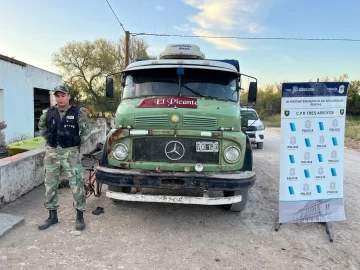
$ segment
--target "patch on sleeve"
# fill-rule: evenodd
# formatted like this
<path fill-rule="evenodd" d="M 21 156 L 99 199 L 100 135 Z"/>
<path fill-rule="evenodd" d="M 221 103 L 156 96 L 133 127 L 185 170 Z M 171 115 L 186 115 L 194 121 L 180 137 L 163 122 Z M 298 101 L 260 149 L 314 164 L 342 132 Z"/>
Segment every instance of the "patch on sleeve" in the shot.
<path fill-rule="evenodd" d="M 87 122 L 83 122 L 79 125 L 84 129 L 88 129 L 88 125 Z"/>

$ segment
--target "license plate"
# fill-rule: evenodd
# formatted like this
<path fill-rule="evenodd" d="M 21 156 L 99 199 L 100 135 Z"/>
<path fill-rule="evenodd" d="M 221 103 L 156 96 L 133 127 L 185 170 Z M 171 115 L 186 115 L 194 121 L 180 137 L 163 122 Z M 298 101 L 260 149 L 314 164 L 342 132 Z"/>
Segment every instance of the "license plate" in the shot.
<path fill-rule="evenodd" d="M 196 142 L 196 152 L 219 152 L 218 142 L 213 142 L 199 141 L 201 142 Z"/>

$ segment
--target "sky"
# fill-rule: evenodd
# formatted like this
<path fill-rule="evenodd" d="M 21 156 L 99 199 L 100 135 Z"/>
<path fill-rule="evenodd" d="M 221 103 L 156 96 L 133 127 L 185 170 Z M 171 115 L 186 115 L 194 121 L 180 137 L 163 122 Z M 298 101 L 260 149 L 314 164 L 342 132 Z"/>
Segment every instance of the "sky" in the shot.
<path fill-rule="evenodd" d="M 108 0 L 125 29 L 131 33 L 142 32 L 160 34 L 221 36 L 253 37 L 338 38 L 360 39 L 360 0 L 354 0 L 141 0 Z M 52 54 L 71 41 L 93 40 L 103 38 L 113 41 L 125 35 L 106 0 L 0 0 L 0 53 L 43 69 L 58 73 L 51 61 Z M 350 81 L 360 79 L 360 42 L 328 41 L 249 40 L 171 37 L 139 36 L 149 44 L 148 54 L 158 57 L 168 44 L 196 44 L 209 59 L 238 59 L 242 73 L 257 77 L 259 85 L 287 82 L 315 81 L 326 76 L 332 78 L 347 72 Z"/>

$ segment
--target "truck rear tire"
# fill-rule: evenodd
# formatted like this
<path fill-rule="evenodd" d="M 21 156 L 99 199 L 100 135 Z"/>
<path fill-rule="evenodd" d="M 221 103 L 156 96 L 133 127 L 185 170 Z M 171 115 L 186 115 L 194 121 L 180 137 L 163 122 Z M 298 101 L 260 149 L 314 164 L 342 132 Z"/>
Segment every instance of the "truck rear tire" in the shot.
<path fill-rule="evenodd" d="M 245 207 L 247 203 L 248 197 L 248 189 L 243 189 L 245 190 L 229 191 L 224 191 L 224 197 L 227 197 L 240 195 L 242 196 L 242 200 L 240 202 L 232 204 L 224 205 L 223 206 L 225 209 L 234 212 L 241 212 Z"/>
<path fill-rule="evenodd" d="M 263 142 L 259 142 L 258 144 L 257 142 L 257 148 L 259 149 L 263 149 Z"/>

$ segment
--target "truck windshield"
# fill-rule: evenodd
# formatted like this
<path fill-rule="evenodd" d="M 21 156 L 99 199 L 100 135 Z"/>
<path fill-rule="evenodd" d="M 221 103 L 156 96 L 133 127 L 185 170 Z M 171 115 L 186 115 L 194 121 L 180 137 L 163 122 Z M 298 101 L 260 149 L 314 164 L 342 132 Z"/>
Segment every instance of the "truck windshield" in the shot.
<path fill-rule="evenodd" d="M 154 69 L 143 69 L 126 73 L 125 84 L 123 94 L 123 99 L 150 96 L 174 96 L 203 97 L 207 98 L 228 100 L 236 102 L 238 101 L 238 78 L 236 73 L 227 72 L 215 70 L 199 69 L 188 68 L 184 69 L 184 75 L 179 76 L 176 72 L 176 68 L 158 68 Z"/>

